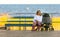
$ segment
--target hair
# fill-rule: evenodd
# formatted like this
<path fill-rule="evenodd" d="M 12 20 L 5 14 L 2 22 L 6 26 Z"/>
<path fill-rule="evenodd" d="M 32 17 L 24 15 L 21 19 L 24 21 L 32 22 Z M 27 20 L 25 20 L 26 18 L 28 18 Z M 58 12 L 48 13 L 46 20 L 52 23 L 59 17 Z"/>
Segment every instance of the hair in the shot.
<path fill-rule="evenodd" d="M 39 12 L 42 12 L 39 10 L 37 10 L 36 14 L 37 16 Z"/>

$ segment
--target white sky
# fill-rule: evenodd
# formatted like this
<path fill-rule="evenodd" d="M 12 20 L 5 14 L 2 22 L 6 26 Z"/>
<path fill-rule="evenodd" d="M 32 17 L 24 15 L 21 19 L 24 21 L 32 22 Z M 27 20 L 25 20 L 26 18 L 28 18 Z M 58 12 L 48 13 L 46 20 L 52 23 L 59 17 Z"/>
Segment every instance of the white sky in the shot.
<path fill-rule="evenodd" d="M 0 4 L 60 4 L 60 0 L 0 0 Z"/>

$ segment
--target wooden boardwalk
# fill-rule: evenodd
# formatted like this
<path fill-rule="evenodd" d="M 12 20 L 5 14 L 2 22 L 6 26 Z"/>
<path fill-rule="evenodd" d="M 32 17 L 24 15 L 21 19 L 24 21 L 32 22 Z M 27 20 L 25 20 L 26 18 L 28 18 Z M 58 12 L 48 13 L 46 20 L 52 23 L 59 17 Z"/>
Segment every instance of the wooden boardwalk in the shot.
<path fill-rule="evenodd" d="M 60 37 L 60 31 L 49 31 L 51 32 L 47 31 L 49 32 L 43 31 L 45 32 L 38 31 L 40 32 L 33 31 L 35 32 L 29 31 L 10 31 L 0 30 L 0 37 Z"/>

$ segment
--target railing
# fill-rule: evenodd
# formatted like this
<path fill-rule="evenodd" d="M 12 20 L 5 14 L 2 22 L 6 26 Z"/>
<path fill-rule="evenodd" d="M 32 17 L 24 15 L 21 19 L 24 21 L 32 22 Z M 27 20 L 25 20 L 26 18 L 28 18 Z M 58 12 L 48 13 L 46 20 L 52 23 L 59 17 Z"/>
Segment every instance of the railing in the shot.
<path fill-rule="evenodd" d="M 30 27 L 30 26 L 32 26 L 33 23 L 33 17 L 34 17 L 35 13 L 14 13 L 14 14 L 9 14 L 9 15 L 13 16 L 12 18 L 8 19 L 7 23 L 4 25 L 9 27 L 13 26 L 14 27 L 14 26 L 18 26 L 20 31 L 21 30 L 21 28 L 23 26 L 24 30 L 26 30 L 26 27 L 28 27 L 28 26 Z M 52 20 L 53 21 L 52 24 L 53 24 L 54 28 L 57 28 L 57 27 L 60 26 L 60 25 L 57 26 L 57 24 L 60 24 L 60 21 L 59 21 L 60 20 L 59 18 L 60 18 L 59 14 L 60 15 L 60 13 L 49 13 L 51 15 L 51 18 L 54 18 L 55 17 L 55 19 Z M 6 22 L 6 21 L 2 21 L 2 22 Z M 60 29 L 56 29 L 56 30 L 60 30 Z M 59 18 L 56 17 L 59 17 Z M 58 19 L 56 20 L 56 19 Z M 10 23 L 10 22 L 12 22 Z M 56 26 L 55 25 L 56 24 Z M 12 20 L 11 20 L 12 19 Z M 14 19 L 15 19 L 15 20 Z M 16 19 L 17 19 L 17 20 Z M 59 20 L 58 20 L 59 19 Z M 54 21 L 53 20 L 54 20 Z M 57 27 L 56 27 L 57 26 Z M 13 29 L 13 28 L 12 28 Z"/>

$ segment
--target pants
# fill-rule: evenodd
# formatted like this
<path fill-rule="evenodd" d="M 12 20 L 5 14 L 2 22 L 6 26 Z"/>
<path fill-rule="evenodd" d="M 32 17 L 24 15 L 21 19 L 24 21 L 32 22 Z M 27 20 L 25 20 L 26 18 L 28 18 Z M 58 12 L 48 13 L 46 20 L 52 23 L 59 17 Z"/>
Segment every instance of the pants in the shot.
<path fill-rule="evenodd" d="M 37 21 L 33 21 L 32 30 L 35 30 L 36 25 L 38 30 L 39 31 L 41 26 L 41 22 Z"/>

